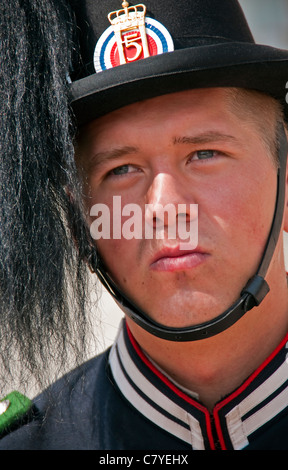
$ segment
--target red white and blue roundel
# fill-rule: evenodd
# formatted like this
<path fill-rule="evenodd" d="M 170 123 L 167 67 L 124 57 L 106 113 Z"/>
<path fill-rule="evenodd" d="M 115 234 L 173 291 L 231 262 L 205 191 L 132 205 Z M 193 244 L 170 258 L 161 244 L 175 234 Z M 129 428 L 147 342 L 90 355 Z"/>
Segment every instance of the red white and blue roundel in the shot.
<path fill-rule="evenodd" d="M 144 58 L 148 56 L 154 56 L 175 50 L 174 49 L 173 39 L 167 29 L 159 22 L 146 16 L 145 21 L 146 37 L 147 39 L 146 48 L 149 52 L 145 53 L 142 42 L 141 33 L 138 28 L 128 32 L 123 33 L 121 40 L 123 50 L 119 53 L 118 45 L 113 26 L 108 27 L 100 37 L 96 45 L 94 53 L 94 65 L 96 72 L 100 72 L 110 68 L 113 68 L 124 63 L 130 63 Z M 122 54 L 122 60 L 120 56 Z"/>

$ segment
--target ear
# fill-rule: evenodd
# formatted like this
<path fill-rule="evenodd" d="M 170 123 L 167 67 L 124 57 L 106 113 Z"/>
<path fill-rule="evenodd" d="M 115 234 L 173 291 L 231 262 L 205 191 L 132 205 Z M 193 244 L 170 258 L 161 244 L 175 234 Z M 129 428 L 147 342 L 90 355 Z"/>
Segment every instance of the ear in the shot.
<path fill-rule="evenodd" d="M 286 172 L 286 183 L 285 200 L 285 204 L 283 218 L 283 225 L 284 231 L 288 233 L 288 161 L 287 159 Z"/>

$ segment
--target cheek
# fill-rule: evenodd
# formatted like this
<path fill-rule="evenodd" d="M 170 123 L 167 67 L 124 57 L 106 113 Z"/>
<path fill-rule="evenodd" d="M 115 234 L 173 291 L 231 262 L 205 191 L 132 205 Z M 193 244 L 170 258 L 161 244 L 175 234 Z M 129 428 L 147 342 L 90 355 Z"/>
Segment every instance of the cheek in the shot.
<path fill-rule="evenodd" d="M 227 242 L 227 246 L 236 247 L 242 247 L 246 252 L 257 256 L 263 249 L 268 237 L 274 213 L 276 194 L 276 177 L 273 172 L 265 171 L 254 172 L 255 178 L 250 178 L 244 177 L 240 173 L 235 177 L 228 178 L 222 186 L 218 185 L 218 190 L 215 194 L 215 198 L 210 198 L 211 204 L 211 209 L 214 219 L 222 230 L 223 235 Z"/>
<path fill-rule="evenodd" d="M 114 280 L 123 286 L 129 276 L 136 276 L 137 257 L 139 252 L 139 246 L 142 240 L 134 239 L 125 239 L 123 235 L 125 224 L 129 220 L 131 216 L 126 216 L 122 214 L 123 209 L 127 204 L 136 199 L 132 197 L 128 198 L 126 194 L 122 194 L 113 198 L 113 193 L 99 188 L 90 181 L 90 192 L 87 207 L 89 225 L 91 230 L 94 224 L 95 229 L 98 234 L 104 228 L 99 223 L 100 218 L 94 215 L 100 205 L 105 206 L 105 217 L 102 212 L 100 215 L 105 225 L 105 233 L 109 233 L 109 237 L 96 239 L 94 236 L 95 243 L 104 263 Z M 91 217 L 91 208 L 95 212 Z M 130 229 L 130 224 L 128 224 L 128 232 Z M 130 231 L 133 232 L 133 224 Z"/>
<path fill-rule="evenodd" d="M 275 170 L 272 170 L 269 164 L 261 166 L 253 164 L 246 168 L 249 165 L 232 167 L 224 173 L 210 180 L 199 199 L 199 228 L 201 237 L 201 231 L 208 236 L 214 245 L 223 246 L 229 256 L 238 258 L 249 252 L 259 254 L 267 240 L 273 217 L 276 196 L 277 182 Z"/>
<path fill-rule="evenodd" d="M 102 239 L 97 242 L 97 247 L 103 261 L 114 281 L 124 288 L 126 283 L 132 279 L 135 284 L 137 283 L 142 276 L 137 261 L 138 247 L 137 240 L 127 240 L 123 239 L 117 240 L 104 240 Z"/>
<path fill-rule="evenodd" d="M 249 192 L 247 189 L 247 194 L 245 198 L 245 205 L 242 211 L 242 216 L 245 220 L 248 234 L 251 242 L 262 247 L 266 243 L 272 223 L 275 208 L 277 187 L 276 178 L 271 178 L 269 174 L 268 177 L 261 180 L 260 176 L 257 184 L 256 177 L 253 185 L 249 187 Z M 246 207 L 246 213 L 244 211 Z M 241 216 L 239 213 L 239 219 Z"/>

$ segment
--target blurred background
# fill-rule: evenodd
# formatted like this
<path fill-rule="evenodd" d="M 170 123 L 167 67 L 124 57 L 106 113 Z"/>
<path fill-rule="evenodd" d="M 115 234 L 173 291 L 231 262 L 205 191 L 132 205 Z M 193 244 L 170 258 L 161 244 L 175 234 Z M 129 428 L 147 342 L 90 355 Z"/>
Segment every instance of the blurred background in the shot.
<path fill-rule="evenodd" d="M 241 5 L 253 34 L 256 42 L 286 49 L 288 48 L 288 30 L 287 26 L 288 14 L 288 0 L 239 0 L 240 5 Z"/>
<path fill-rule="evenodd" d="M 288 49 L 288 0 L 239 0 L 242 7 L 256 42 L 269 45 L 280 48 Z M 101 298 L 99 306 L 99 314 L 101 318 L 101 323 L 99 339 L 99 349 L 109 346 L 114 339 L 118 328 L 119 322 L 123 316 L 121 311 L 107 293 L 103 292 Z M 288 271 L 288 236 L 284 233 L 285 241 L 285 258 Z M 288 72 L 287 74 L 287 82 L 288 80 Z"/>

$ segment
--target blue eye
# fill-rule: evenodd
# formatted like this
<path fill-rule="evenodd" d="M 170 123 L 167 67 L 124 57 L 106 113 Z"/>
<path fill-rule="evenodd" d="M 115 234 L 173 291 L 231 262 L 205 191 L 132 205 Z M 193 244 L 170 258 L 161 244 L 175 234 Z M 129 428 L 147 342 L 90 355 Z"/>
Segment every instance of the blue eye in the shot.
<path fill-rule="evenodd" d="M 215 153 L 213 150 L 204 150 L 202 151 L 198 151 L 196 152 L 196 156 L 197 156 L 199 160 L 207 159 L 212 158 L 214 157 Z"/>
<path fill-rule="evenodd" d="M 108 175 L 113 176 L 119 176 L 119 177 L 127 175 L 136 173 L 140 171 L 138 167 L 131 164 L 123 164 L 125 165 L 121 165 L 109 171 Z"/>
<path fill-rule="evenodd" d="M 110 173 L 117 176 L 120 175 L 127 174 L 129 171 L 130 165 L 124 165 L 120 166 L 112 170 L 111 171 Z"/>

